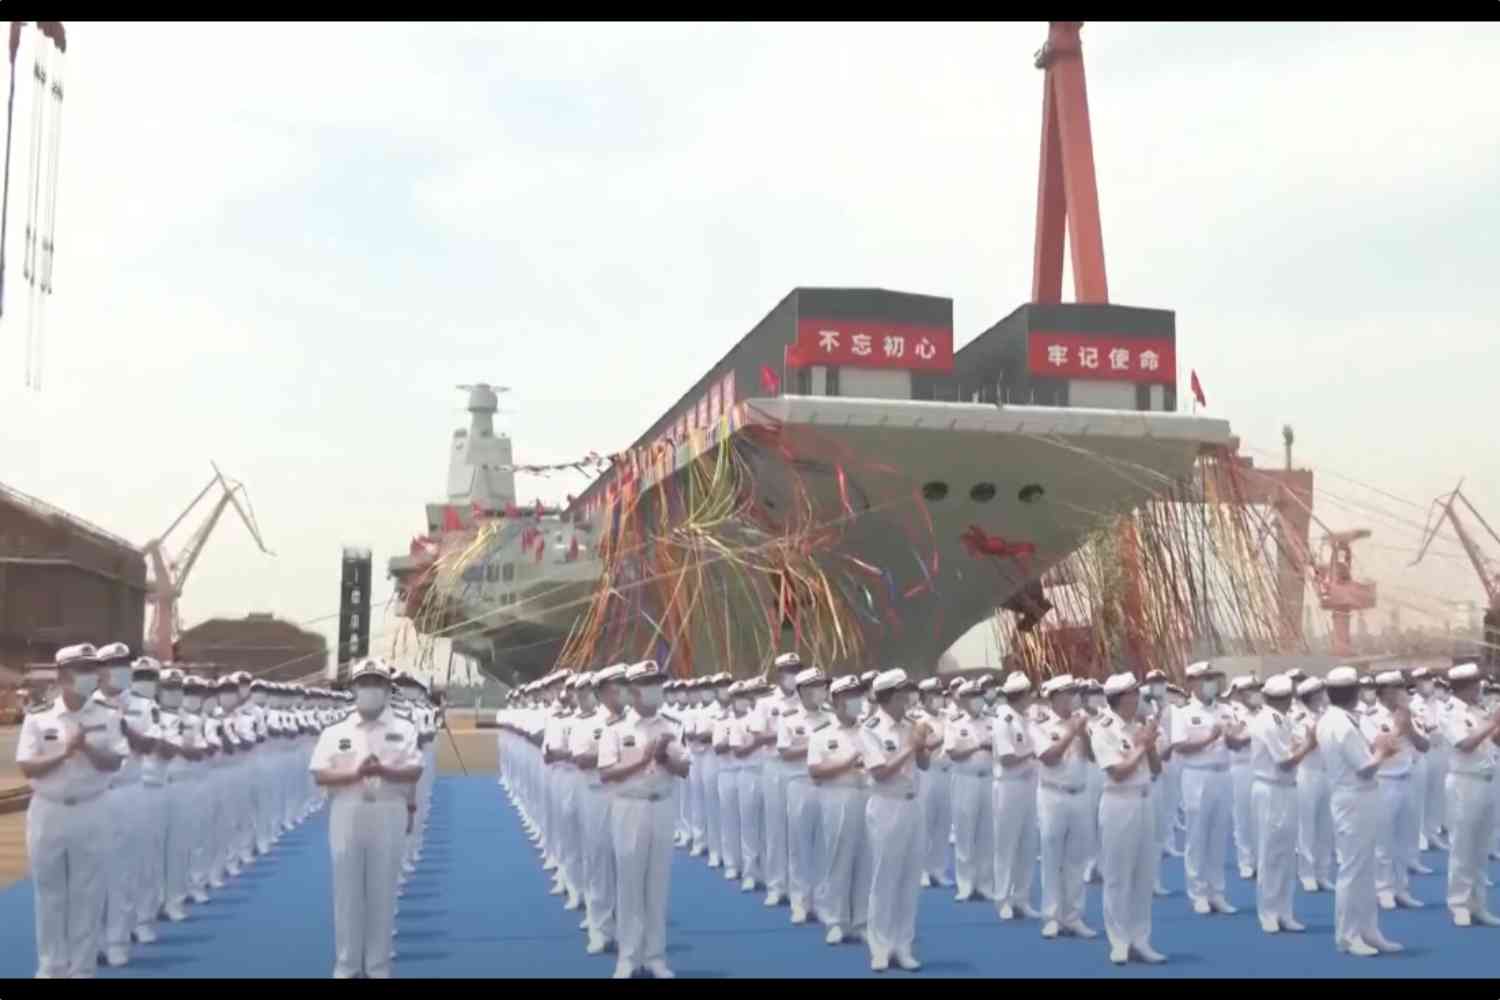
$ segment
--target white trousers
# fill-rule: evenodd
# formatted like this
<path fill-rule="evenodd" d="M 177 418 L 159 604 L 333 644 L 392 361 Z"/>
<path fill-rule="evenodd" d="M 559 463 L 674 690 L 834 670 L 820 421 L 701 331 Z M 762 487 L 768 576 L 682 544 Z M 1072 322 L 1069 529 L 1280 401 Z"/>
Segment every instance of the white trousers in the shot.
<path fill-rule="evenodd" d="M 688 785 L 688 808 L 693 850 L 701 853 L 708 849 L 707 807 L 705 800 L 705 773 L 708 767 L 706 760 L 710 754 L 697 751 L 691 751 L 691 767 L 687 781 Z"/>
<path fill-rule="evenodd" d="M 1376 893 L 1404 893 L 1409 890 L 1410 880 L 1409 865 L 1417 859 L 1418 836 L 1419 828 L 1415 806 L 1411 793 L 1412 784 L 1410 776 L 1400 779 L 1385 778 L 1377 775 L 1380 800 L 1376 841 Z"/>
<path fill-rule="evenodd" d="M 1483 878 L 1486 866 L 1487 854 L 1495 826 L 1492 792 L 1496 779 L 1487 782 L 1459 773 L 1449 772 L 1446 779 L 1446 816 L 1452 837 L 1447 880 L 1447 903 L 1450 908 L 1466 908 L 1474 912 L 1489 912 Z"/>
<path fill-rule="evenodd" d="M 805 911 L 811 909 L 818 875 L 821 869 L 819 832 L 821 816 L 816 799 L 816 791 L 809 777 L 798 777 L 787 782 L 785 786 L 788 817 L 788 894 L 792 905 Z"/>
<path fill-rule="evenodd" d="M 1233 793 L 1230 777 L 1226 772 L 1185 766 L 1182 778 L 1182 793 L 1187 825 L 1187 833 L 1184 865 L 1188 896 L 1192 901 L 1207 900 L 1225 895 L 1225 867 L 1230 831 Z"/>
<path fill-rule="evenodd" d="M 1298 875 L 1302 880 L 1313 879 L 1321 883 L 1332 882 L 1334 843 L 1329 784 L 1324 771 L 1308 769 L 1305 764 L 1298 768 L 1297 779 L 1298 827 Z"/>
<path fill-rule="evenodd" d="M 1423 812 L 1424 830 L 1429 837 L 1435 836 L 1448 826 L 1446 819 L 1447 796 L 1446 789 L 1446 778 L 1448 771 L 1449 751 L 1447 747 L 1433 744 L 1425 756 L 1426 764 L 1424 778 L 1425 803 Z"/>
<path fill-rule="evenodd" d="M 1087 792 L 1081 791 L 1071 794 L 1043 783 L 1039 786 L 1037 801 L 1041 855 L 1041 890 L 1043 918 L 1049 921 L 1055 920 L 1065 925 L 1082 919 L 1084 902 L 1084 873 L 1092 849 L 1093 829 L 1096 821 L 1089 813 Z"/>
<path fill-rule="evenodd" d="M 710 749 L 702 755 L 702 798 L 705 823 L 706 845 L 711 860 L 723 858 L 723 836 L 722 825 L 723 813 L 722 796 L 720 790 L 720 775 L 723 769 L 719 757 Z M 700 770 L 696 765 L 690 773 L 695 773 Z"/>
<path fill-rule="evenodd" d="M 1253 773 L 1251 765 L 1247 762 L 1231 764 L 1230 773 L 1232 788 L 1232 823 L 1237 865 L 1241 867 L 1253 867 L 1257 856 L 1255 817 L 1251 802 L 1252 795 Z"/>
<path fill-rule="evenodd" d="M 335 951 L 334 978 L 350 978 L 362 972 L 368 978 L 390 978 L 391 972 L 392 932 L 406 821 L 405 801 L 392 799 L 367 803 L 356 793 L 333 796 L 328 827 L 332 860 Z"/>
<path fill-rule="evenodd" d="M 1152 794 L 1155 811 L 1155 838 L 1159 854 L 1165 853 L 1171 841 L 1173 825 L 1175 821 L 1180 800 L 1181 786 L 1180 776 L 1181 766 L 1175 758 L 1170 761 L 1164 761 L 1162 772 L 1152 784 Z"/>
<path fill-rule="evenodd" d="M 587 884 L 585 891 L 586 914 L 591 932 L 608 939 L 615 937 L 616 884 L 613 834 L 610 818 L 612 799 L 603 788 L 585 786 L 582 802 L 582 826 Z"/>
<path fill-rule="evenodd" d="M 761 769 L 765 862 L 764 877 L 768 894 L 788 895 L 790 875 L 790 811 L 788 801 L 788 784 L 796 770 L 777 758 L 766 761 Z"/>
<path fill-rule="evenodd" d="M 1100 843 L 1099 860 L 1103 882 L 1103 910 L 1105 930 L 1113 950 L 1150 945 L 1151 907 L 1158 853 L 1155 835 L 1155 809 L 1149 784 L 1128 788 L 1106 786 L 1101 795 L 1099 810 Z"/>
<path fill-rule="evenodd" d="M 742 846 L 740 816 L 739 769 L 720 766 L 717 777 L 719 808 L 720 852 L 725 870 L 739 870 Z"/>
<path fill-rule="evenodd" d="M 1034 775 L 1021 778 L 1000 779 L 992 782 L 995 856 L 994 871 L 996 896 L 999 904 L 1017 906 L 1029 904 L 1039 846 L 1037 783 Z"/>
<path fill-rule="evenodd" d="M 846 932 L 863 933 L 867 927 L 873 861 L 866 826 L 868 791 L 851 787 L 823 786 L 813 788 L 813 797 L 820 816 L 821 852 L 822 864 L 814 893 L 814 908 L 822 924 L 842 927 Z"/>
<path fill-rule="evenodd" d="M 166 873 L 166 838 L 170 793 L 169 786 L 143 784 L 142 809 L 140 888 L 137 907 L 136 922 L 139 927 L 153 925 L 166 901 L 165 883 Z"/>
<path fill-rule="evenodd" d="M 740 873 L 742 878 L 750 878 L 759 883 L 764 880 L 763 864 L 764 856 L 764 813 L 762 767 L 759 762 L 738 771 L 737 784 L 739 800 L 739 823 L 741 835 Z"/>
<path fill-rule="evenodd" d="M 1257 914 L 1263 923 L 1294 919 L 1293 904 L 1297 857 L 1299 791 L 1289 774 L 1281 784 L 1255 780 L 1252 789 L 1252 802 L 1258 839 L 1256 864 L 1257 880 Z"/>
<path fill-rule="evenodd" d="M 616 921 L 619 965 L 638 967 L 666 959 L 666 916 L 670 879 L 674 809 L 670 795 L 664 795 L 655 801 L 617 797 L 611 801 L 610 818 L 615 855 L 617 886 Z"/>
<path fill-rule="evenodd" d="M 27 812 L 26 841 L 33 888 L 39 978 L 91 978 L 95 973 L 100 945 L 100 918 L 107 892 L 106 867 L 110 813 L 106 795 L 68 807 L 33 794 Z"/>
<path fill-rule="evenodd" d="M 953 811 L 952 807 L 953 773 L 951 768 L 941 768 L 935 765 L 925 772 L 919 772 L 919 789 L 921 794 L 926 825 L 926 855 L 924 861 L 924 870 L 934 880 L 941 880 L 945 875 L 947 867 L 947 844 L 953 828 Z"/>
<path fill-rule="evenodd" d="M 1375 885 L 1375 848 L 1380 810 L 1379 791 L 1372 784 L 1353 789 L 1333 788 L 1330 799 L 1338 865 L 1335 901 L 1335 941 L 1346 945 L 1357 938 L 1369 943 L 1368 937 L 1378 937 L 1378 908 Z"/>
<path fill-rule="evenodd" d="M 870 898 L 868 912 L 867 938 L 872 956 L 910 955 L 915 941 L 916 914 L 925 844 L 925 832 L 920 804 L 913 793 L 909 799 L 871 794 L 866 807 L 866 820 L 872 860 Z"/>
<path fill-rule="evenodd" d="M 180 908 L 185 902 L 190 888 L 189 875 L 194 845 L 198 836 L 200 810 L 196 809 L 195 793 L 201 786 L 198 779 L 175 779 L 165 789 L 165 807 L 164 891 L 166 902 Z"/>
<path fill-rule="evenodd" d="M 143 785 L 139 781 L 110 789 L 104 797 L 108 807 L 110 828 L 106 833 L 108 847 L 106 856 L 107 878 L 106 901 L 102 916 L 105 948 L 129 950 L 132 932 L 136 925 L 141 893 L 141 869 L 143 865 L 144 814 L 146 805 Z"/>
<path fill-rule="evenodd" d="M 958 896 L 968 896 L 976 892 L 986 899 L 996 899 L 995 858 L 995 827 L 993 782 L 988 774 L 977 774 L 956 770 L 952 773 L 951 802 L 955 855 L 955 878 Z"/>
<path fill-rule="evenodd" d="M 579 773 L 570 767 L 556 766 L 553 779 L 556 784 L 557 803 L 554 815 L 556 826 L 557 857 L 564 886 L 574 894 L 578 894 L 585 883 L 582 868 L 581 816 L 580 799 L 581 785 Z"/>

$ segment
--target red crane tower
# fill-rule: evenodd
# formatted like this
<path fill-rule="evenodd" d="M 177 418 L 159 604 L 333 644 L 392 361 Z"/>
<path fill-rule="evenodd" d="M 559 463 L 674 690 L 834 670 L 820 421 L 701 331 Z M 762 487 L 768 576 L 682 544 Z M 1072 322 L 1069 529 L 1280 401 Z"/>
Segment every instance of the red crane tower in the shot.
<path fill-rule="evenodd" d="M 1441 508 L 1424 533 L 1424 542 L 1412 565 L 1416 565 L 1423 557 L 1445 518 L 1451 523 L 1458 538 L 1479 579 L 1486 599 L 1482 661 L 1492 672 L 1500 663 L 1500 613 L 1500 573 L 1496 572 L 1455 510 L 1455 501 L 1461 501 L 1471 515 L 1499 545 L 1500 537 L 1461 491 L 1463 479 L 1451 494 L 1433 501 L 1433 505 Z"/>

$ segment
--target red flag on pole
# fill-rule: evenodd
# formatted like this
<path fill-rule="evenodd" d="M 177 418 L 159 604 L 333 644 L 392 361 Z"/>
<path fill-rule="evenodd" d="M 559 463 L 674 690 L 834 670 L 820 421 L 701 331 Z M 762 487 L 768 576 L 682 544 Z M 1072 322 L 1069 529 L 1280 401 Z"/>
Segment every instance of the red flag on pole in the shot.
<path fill-rule="evenodd" d="M 443 527 L 443 532 L 458 531 L 462 530 L 462 524 L 458 514 L 455 508 L 451 506 L 446 506 L 444 510 Z"/>
<path fill-rule="evenodd" d="M 771 395 L 779 395 L 780 387 L 780 379 L 770 365 L 762 365 L 760 373 L 761 384 L 764 391 Z"/>
<path fill-rule="evenodd" d="M 1199 379 L 1195 369 L 1191 371 L 1190 382 L 1190 387 L 1193 395 L 1198 405 L 1206 406 L 1206 399 Z"/>

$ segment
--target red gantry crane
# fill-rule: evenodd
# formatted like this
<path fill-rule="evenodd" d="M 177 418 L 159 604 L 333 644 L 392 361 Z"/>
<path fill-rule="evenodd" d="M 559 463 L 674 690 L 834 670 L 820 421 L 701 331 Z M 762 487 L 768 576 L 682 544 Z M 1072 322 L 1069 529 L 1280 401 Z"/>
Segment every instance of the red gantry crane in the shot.
<path fill-rule="evenodd" d="M 227 507 L 233 506 L 262 552 L 274 556 L 263 543 L 243 484 L 227 480 L 214 464 L 214 476 L 198 495 L 158 539 L 148 542 L 143 550 L 151 564 L 152 578 L 148 583 L 148 599 L 152 614 L 147 640 L 148 653 L 163 662 L 176 660 L 176 643 L 180 630 L 178 603 L 190 574 L 219 519 Z M 223 490 L 208 517 L 190 537 L 175 560 L 168 557 L 164 548 L 165 539 L 216 486 Z M 245 494 L 242 506 L 240 494 Z"/>
<path fill-rule="evenodd" d="M 1500 577 L 1478 545 L 1470 531 L 1459 517 L 1455 509 L 1455 502 L 1460 501 L 1469 513 L 1499 546 L 1500 537 L 1461 491 L 1463 479 L 1453 492 L 1433 501 L 1433 506 L 1441 506 L 1434 519 L 1430 517 L 1430 524 L 1424 532 L 1424 541 L 1419 552 L 1411 565 L 1415 565 L 1422 559 L 1445 519 L 1449 521 L 1479 579 L 1486 599 L 1484 619 L 1484 648 L 1483 659 L 1486 665 L 1492 667 L 1500 660 L 1496 648 L 1496 633 L 1500 631 Z"/>

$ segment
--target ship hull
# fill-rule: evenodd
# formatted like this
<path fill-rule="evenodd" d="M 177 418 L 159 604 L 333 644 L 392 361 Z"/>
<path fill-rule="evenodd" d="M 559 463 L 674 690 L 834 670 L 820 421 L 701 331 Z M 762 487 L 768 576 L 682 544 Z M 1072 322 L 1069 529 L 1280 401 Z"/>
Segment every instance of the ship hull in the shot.
<path fill-rule="evenodd" d="M 602 603 L 600 543 L 619 523 L 610 506 L 573 524 L 548 524 L 542 560 L 521 546 L 528 533 L 520 523 L 498 532 L 463 586 L 452 589 L 444 619 L 457 648 L 507 683 L 528 679 L 552 669 L 575 630 L 592 629 L 591 645 L 571 642 L 571 656 L 587 660 L 590 648 L 615 659 L 666 658 L 674 674 L 759 673 L 775 653 L 793 646 L 831 672 L 897 667 L 925 676 L 954 642 L 1000 607 L 1017 604 L 1036 581 L 1108 522 L 1190 474 L 1201 450 L 1231 444 L 1227 422 L 1181 414 L 821 397 L 785 397 L 742 402 L 715 433 L 699 435 L 643 480 L 635 516 L 658 534 L 690 516 L 683 507 L 690 467 L 698 489 L 719 448 L 732 447 L 756 500 L 758 523 L 720 531 L 727 551 L 693 562 L 692 581 L 709 595 L 674 633 L 659 580 L 634 578 L 617 567 Z M 821 544 L 811 560 L 830 599 L 845 611 L 815 623 L 762 558 L 779 531 Z M 584 542 L 582 559 L 571 548 L 574 532 Z M 736 558 L 736 543 L 753 556 Z"/>

